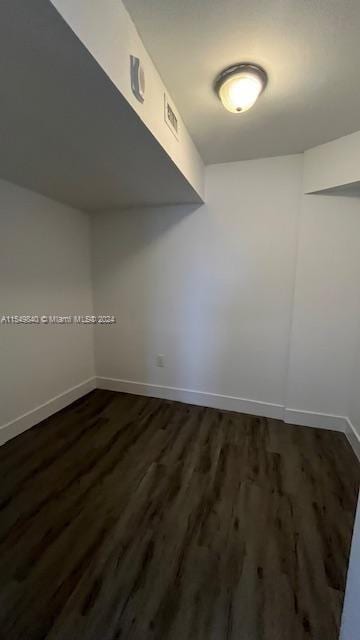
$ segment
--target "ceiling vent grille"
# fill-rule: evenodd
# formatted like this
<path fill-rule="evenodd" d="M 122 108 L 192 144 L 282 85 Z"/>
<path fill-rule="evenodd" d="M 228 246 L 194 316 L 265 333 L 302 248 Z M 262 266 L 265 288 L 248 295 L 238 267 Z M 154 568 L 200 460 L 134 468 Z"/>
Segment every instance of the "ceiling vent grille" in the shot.
<path fill-rule="evenodd" d="M 165 121 L 168 126 L 176 138 L 179 141 L 179 118 L 174 108 L 170 103 L 168 97 L 164 93 L 164 113 Z"/>

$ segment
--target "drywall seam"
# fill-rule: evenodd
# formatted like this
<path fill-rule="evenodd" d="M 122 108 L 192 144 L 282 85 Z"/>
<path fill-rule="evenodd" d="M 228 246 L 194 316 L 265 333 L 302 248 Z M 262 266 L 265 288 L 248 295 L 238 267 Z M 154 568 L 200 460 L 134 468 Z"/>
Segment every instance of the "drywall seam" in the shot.
<path fill-rule="evenodd" d="M 302 154 L 302 178 L 299 193 L 298 206 L 295 230 L 295 251 L 293 271 L 293 277 L 291 297 L 291 307 L 289 327 L 287 339 L 287 355 L 285 367 L 284 394 L 285 404 L 287 400 L 289 392 L 289 383 L 291 364 L 291 359 L 292 341 L 294 329 L 295 304 L 298 279 L 299 251 L 300 247 L 301 226 L 303 203 L 304 173 L 304 154 Z"/>

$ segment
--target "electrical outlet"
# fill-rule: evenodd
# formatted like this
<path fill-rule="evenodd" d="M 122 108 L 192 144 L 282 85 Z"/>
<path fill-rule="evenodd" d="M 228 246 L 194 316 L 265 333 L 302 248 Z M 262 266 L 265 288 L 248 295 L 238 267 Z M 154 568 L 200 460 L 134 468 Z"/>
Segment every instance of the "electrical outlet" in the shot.
<path fill-rule="evenodd" d="M 160 354 L 159 353 L 156 357 L 156 363 L 157 367 L 164 367 L 164 355 Z"/>

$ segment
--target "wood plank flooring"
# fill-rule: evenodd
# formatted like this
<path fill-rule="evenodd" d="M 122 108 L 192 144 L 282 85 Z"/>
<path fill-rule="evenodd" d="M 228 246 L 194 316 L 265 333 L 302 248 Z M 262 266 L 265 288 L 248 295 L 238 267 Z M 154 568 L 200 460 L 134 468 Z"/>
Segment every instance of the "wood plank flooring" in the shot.
<path fill-rule="evenodd" d="M 166 640 L 336 640 L 338 633 L 359 478 L 359 466 L 343 434 L 286 425 L 278 421 L 165 401 L 97 390 L 0 448 L 0 640 Z"/>

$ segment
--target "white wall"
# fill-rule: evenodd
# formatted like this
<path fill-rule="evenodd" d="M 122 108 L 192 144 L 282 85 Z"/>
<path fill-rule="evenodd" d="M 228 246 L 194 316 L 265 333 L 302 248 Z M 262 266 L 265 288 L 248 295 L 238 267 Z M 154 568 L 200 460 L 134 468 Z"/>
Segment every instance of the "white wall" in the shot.
<path fill-rule="evenodd" d="M 201 207 L 180 206 L 93 215 L 93 282 L 96 312 L 117 315 L 116 326 L 96 327 L 96 376 L 109 380 L 141 383 L 137 390 L 191 401 L 281 417 L 290 421 L 343 429 L 346 415 L 360 431 L 359 387 L 360 383 L 360 207 L 358 199 L 323 196 L 302 196 L 302 155 L 210 166 L 207 170 L 207 204 Z M 89 266 L 89 216 L 7 183 L 1 182 L 1 313 L 73 314 L 91 312 L 92 299 Z M 94 376 L 91 327 L 1 327 L 3 374 L 0 424 L 6 424 Z M 164 354 L 165 367 L 156 366 L 156 354 Z M 136 387 L 116 384 L 114 388 L 136 391 Z M 195 391 L 174 395 L 173 389 Z"/>
<path fill-rule="evenodd" d="M 93 217 L 93 266 L 95 306 L 98 313 L 115 313 L 118 324 L 106 332 L 102 326 L 95 329 L 97 376 L 108 379 L 99 383 L 120 390 L 146 392 L 206 404 L 283 417 L 289 422 L 345 430 L 350 410 L 350 390 L 354 383 L 354 354 L 360 346 L 360 298 L 358 287 L 360 279 L 360 204 L 357 198 L 311 195 L 302 196 L 302 155 L 210 166 L 206 171 L 206 205 L 195 210 L 182 207 L 115 212 Z M 360 419 L 357 385 L 351 402 L 356 421 Z M 199 395 L 173 393 L 163 387 L 196 391 Z M 165 368 L 156 367 L 156 354 L 164 354 Z M 252 400 L 249 404 L 224 400 L 224 396 Z M 118 381 L 142 383 L 138 387 Z"/>
<path fill-rule="evenodd" d="M 360 201 L 354 198 L 314 195 L 305 195 L 302 200 L 301 219 L 299 230 L 298 253 L 287 399 L 287 408 L 301 412 L 333 414 L 341 416 L 349 416 L 349 394 L 353 371 L 353 358 L 360 317 Z M 297 421 L 296 414 L 288 413 L 288 422 Z M 333 425 L 328 421 L 326 426 L 337 426 L 341 423 L 334 418 Z M 316 416 L 314 426 L 319 423 L 320 417 Z"/>
<path fill-rule="evenodd" d="M 89 215 L 66 207 L 39 195 L 0 180 L 0 315 L 7 314 L 87 314 L 92 312 L 92 299 L 90 271 Z M 19 326 L 0 324 L 1 353 L 0 386 L 0 426 L 5 425 L 94 376 L 92 326 Z M 10 427 L 0 430 L 0 441 L 15 433 Z M 46 415 L 45 411 L 35 414 L 33 424 Z M 61 406 L 58 401 L 48 409 L 50 413 Z M 31 426 L 31 415 L 24 425 Z M 76 392 L 69 395 L 69 401 L 75 398 Z M 82 386 L 78 394 L 85 391 Z"/>
<path fill-rule="evenodd" d="M 360 131 L 307 150 L 304 154 L 304 192 L 308 193 L 336 187 L 360 181 Z"/>
<path fill-rule="evenodd" d="M 357 513 L 354 528 L 349 566 L 342 620 L 340 640 L 358 640 L 360 627 L 360 580 L 360 499 L 358 502 Z"/>
<path fill-rule="evenodd" d="M 360 434 L 360 294 L 360 204 L 358 199 L 334 196 L 302 195 L 302 157 L 293 156 L 208 167 L 206 171 L 206 204 L 195 211 L 184 207 L 138 210 L 93 217 L 93 268 L 95 308 L 98 313 L 114 313 L 119 321 L 108 330 L 97 326 L 95 337 L 98 384 L 106 388 L 156 395 L 265 415 L 285 417 L 286 421 L 328 428 L 345 429 L 349 415 Z M 359 613 L 360 515 L 358 511 L 352 548 L 341 640 L 357 640 L 360 623 Z M 165 368 L 156 368 L 156 354 L 164 354 Z"/>
<path fill-rule="evenodd" d="M 296 251 L 296 231 L 302 179 L 302 155 L 210 166 L 206 172 L 206 205 L 195 210 L 183 207 L 135 210 L 93 216 L 93 270 L 95 309 L 97 313 L 114 313 L 118 323 L 109 329 L 96 328 L 96 350 L 97 376 L 172 387 L 248 399 L 281 407 L 261 407 L 259 413 L 278 414 L 285 400 L 287 361 Z M 165 368 L 156 367 L 156 353 L 165 355 Z"/>
<path fill-rule="evenodd" d="M 0 180 L 0 314 L 91 314 L 93 285 L 95 313 L 116 315 L 116 325 L 95 327 L 96 372 L 100 386 L 160 395 L 278 417 L 285 416 L 289 421 L 341 428 L 347 415 L 360 435 L 360 205 L 357 199 L 326 196 L 302 196 L 302 155 L 209 166 L 206 171 L 206 205 L 199 207 L 179 206 L 92 215 L 92 284 L 90 274 L 89 216 Z M 20 432 L 94 386 L 93 335 L 92 326 L 9 326 L 0 324 L 0 442 L 14 434 L 13 424 Z M 359 626 L 360 517 L 358 512 L 352 550 L 341 640 L 354 640 Z M 163 354 L 165 367 L 156 367 L 156 354 Z"/>
<path fill-rule="evenodd" d="M 355 354 L 355 365 L 352 374 L 351 394 L 350 405 L 350 419 L 357 433 L 360 443 L 360 339 L 359 339 L 356 346 Z"/>
<path fill-rule="evenodd" d="M 354 349 L 353 358 L 353 365 L 351 373 L 351 379 L 349 388 L 350 392 L 349 403 L 349 423 L 348 436 L 354 449 L 355 449 L 360 460 L 360 313 L 358 319 L 359 320 L 357 328 L 357 338 Z"/>
<path fill-rule="evenodd" d="M 179 140 L 177 140 L 165 122 L 164 115 L 164 91 L 170 97 L 164 84 L 141 40 L 134 25 L 121 0 L 70 0 L 51 0 L 53 5 L 93 56 L 165 150 L 202 199 L 204 192 L 204 168 L 202 160 L 179 114 L 177 112 L 179 123 Z M 146 81 L 145 100 L 143 105 L 135 98 L 131 90 L 130 75 L 130 54 L 139 57 L 144 68 Z M 176 109 L 175 102 L 171 102 Z"/>

